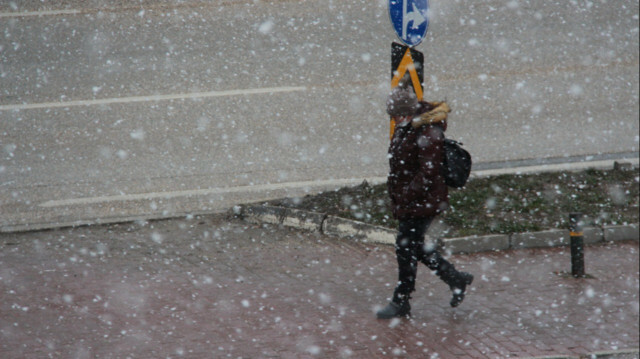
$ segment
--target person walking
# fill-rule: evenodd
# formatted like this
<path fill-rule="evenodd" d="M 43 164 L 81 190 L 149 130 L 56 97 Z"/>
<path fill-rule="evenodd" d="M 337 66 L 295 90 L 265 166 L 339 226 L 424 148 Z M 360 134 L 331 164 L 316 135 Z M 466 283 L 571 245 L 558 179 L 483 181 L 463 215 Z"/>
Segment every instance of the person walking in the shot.
<path fill-rule="evenodd" d="M 398 282 L 391 301 L 387 306 L 377 312 L 377 317 L 381 319 L 410 316 L 411 307 L 409 302 L 411 293 L 415 290 L 415 284 L 418 262 L 423 263 L 448 285 L 453 293 L 450 304 L 453 308 L 459 306 L 465 297 L 466 287 L 472 283 L 474 276 L 468 273 L 457 271 L 454 265 L 449 262 L 433 247 L 425 246 L 424 236 L 434 218 L 448 208 L 448 189 L 441 171 L 444 152 L 444 133 L 447 127 L 447 115 L 451 111 L 446 102 L 434 102 L 418 101 L 410 85 L 410 79 L 406 76 L 389 96 L 387 103 L 387 112 L 394 117 L 397 123 L 388 151 L 390 170 L 387 183 L 393 216 L 400 222 L 396 239 L 395 249 L 398 266 Z"/>

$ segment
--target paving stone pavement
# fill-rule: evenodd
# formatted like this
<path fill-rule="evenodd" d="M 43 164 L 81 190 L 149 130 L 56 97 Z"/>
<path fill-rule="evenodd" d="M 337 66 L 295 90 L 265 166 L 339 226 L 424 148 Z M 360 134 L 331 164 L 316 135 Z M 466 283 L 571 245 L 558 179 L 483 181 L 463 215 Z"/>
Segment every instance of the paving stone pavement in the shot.
<path fill-rule="evenodd" d="M 477 275 L 465 302 L 458 308 L 449 308 L 450 290 L 424 267 L 420 267 L 411 320 L 378 321 L 373 313 L 387 302 L 394 286 L 396 267 L 393 247 L 342 239 L 271 225 L 248 224 L 217 215 L 191 218 L 62 229 L 36 232 L 0 234 L 0 358 L 433 358 L 493 358 L 581 356 L 592 352 L 639 348 L 639 254 L 637 241 L 609 243 L 585 248 L 586 272 L 595 278 L 578 279 L 562 274 L 570 269 L 570 248 L 523 249 L 450 256 L 450 260 L 461 269 Z"/>

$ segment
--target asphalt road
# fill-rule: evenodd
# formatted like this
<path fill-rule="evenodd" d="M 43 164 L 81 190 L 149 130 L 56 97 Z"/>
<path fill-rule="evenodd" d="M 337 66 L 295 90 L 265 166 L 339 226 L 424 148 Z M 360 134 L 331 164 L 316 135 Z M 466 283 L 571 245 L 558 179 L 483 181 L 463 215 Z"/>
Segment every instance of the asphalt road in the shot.
<path fill-rule="evenodd" d="M 237 203 L 303 193 L 384 176 L 387 170 L 388 119 L 383 110 L 389 86 L 391 42 L 396 39 L 387 16 L 387 1 L 272 0 L 182 1 L 61 1 L 51 4 L 32 1 L 0 3 L 0 227 L 5 230 L 116 220 L 133 216 L 154 217 L 225 210 Z M 635 157 L 639 151 L 638 2 L 629 0 L 610 2 L 432 0 L 429 33 L 417 49 L 425 53 L 427 99 L 447 100 L 453 109 L 448 135 L 463 141 L 472 153 L 477 168 L 501 167 L 514 163 L 567 162 Z"/>

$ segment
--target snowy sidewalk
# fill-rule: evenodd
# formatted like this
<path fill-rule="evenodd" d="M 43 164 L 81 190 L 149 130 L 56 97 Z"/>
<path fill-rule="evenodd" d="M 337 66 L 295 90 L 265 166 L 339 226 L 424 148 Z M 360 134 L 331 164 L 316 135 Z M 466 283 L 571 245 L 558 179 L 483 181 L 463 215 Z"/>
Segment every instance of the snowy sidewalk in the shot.
<path fill-rule="evenodd" d="M 571 270 L 569 248 L 528 249 L 452 256 L 453 263 L 477 276 L 464 303 L 456 310 L 449 307 L 450 290 L 424 267 L 420 268 L 413 303 L 413 320 L 375 320 L 374 310 L 387 302 L 395 281 L 395 259 L 392 246 L 366 244 L 273 226 L 253 225 L 218 216 L 0 235 L 0 357 L 5 358 L 341 358 L 452 358 L 577 357 L 590 353 L 639 348 L 639 266 L 638 241 L 589 246 L 585 251 L 586 271 L 596 279 L 576 279 L 555 273 Z"/>

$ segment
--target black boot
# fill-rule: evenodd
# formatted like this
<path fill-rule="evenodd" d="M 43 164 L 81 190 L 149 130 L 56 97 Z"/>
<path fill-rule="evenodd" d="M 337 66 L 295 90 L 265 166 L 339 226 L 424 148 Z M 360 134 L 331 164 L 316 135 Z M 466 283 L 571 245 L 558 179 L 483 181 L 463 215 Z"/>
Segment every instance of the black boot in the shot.
<path fill-rule="evenodd" d="M 466 286 L 471 284 L 474 278 L 471 274 L 464 272 L 459 272 L 457 270 L 455 275 L 454 275 L 452 280 L 448 283 L 453 294 L 450 304 L 452 307 L 456 307 L 463 302 L 465 296 Z"/>
<path fill-rule="evenodd" d="M 453 294 L 450 304 L 452 307 L 456 307 L 460 305 L 464 299 L 466 290 L 466 286 L 471 284 L 474 278 L 471 274 L 464 272 L 460 272 L 456 270 L 454 265 L 445 260 L 438 252 L 432 252 L 423 259 L 423 263 L 431 269 L 436 271 L 436 273 L 450 288 Z"/>
<path fill-rule="evenodd" d="M 385 307 L 377 312 L 377 319 L 390 319 L 398 317 L 410 317 L 411 307 L 409 303 L 409 296 L 401 297 L 394 295 L 393 300 Z"/>

